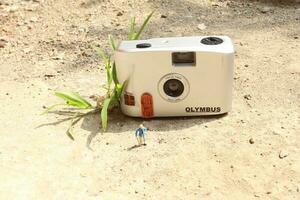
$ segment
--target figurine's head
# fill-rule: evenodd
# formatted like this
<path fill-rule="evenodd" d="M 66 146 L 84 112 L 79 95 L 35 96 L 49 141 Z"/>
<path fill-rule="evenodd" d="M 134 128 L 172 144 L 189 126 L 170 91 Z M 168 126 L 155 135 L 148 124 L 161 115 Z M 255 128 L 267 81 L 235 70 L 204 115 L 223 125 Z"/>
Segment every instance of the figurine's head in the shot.
<path fill-rule="evenodd" d="M 144 128 L 143 124 L 140 124 L 140 128 Z"/>

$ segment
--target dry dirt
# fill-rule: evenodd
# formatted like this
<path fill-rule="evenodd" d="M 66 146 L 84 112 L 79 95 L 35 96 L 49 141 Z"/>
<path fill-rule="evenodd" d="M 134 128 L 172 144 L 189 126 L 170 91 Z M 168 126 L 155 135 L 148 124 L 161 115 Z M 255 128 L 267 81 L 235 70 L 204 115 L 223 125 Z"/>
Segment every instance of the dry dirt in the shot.
<path fill-rule="evenodd" d="M 139 199 L 191 200 L 202 199 L 268 199 L 281 200 L 300 199 L 300 78 L 300 5 L 299 0 L 288 1 L 198 0 L 85 0 L 76 1 L 58 0 L 0 0 L 0 187 L 0 200 L 15 199 L 99 200 L 116 199 L 120 200 Z M 110 116 L 108 133 L 101 133 L 98 116 L 92 116 L 85 119 L 76 127 L 73 142 L 64 134 L 69 123 L 45 125 L 59 120 L 55 115 L 40 115 L 44 107 L 60 101 L 52 95 L 54 90 L 71 90 L 80 92 L 84 97 L 103 92 L 99 87 L 106 80 L 102 62 L 91 48 L 92 43 L 108 49 L 107 35 L 112 34 L 121 40 L 125 37 L 130 16 L 137 16 L 139 23 L 151 10 L 156 10 L 155 15 L 142 38 L 173 36 L 182 36 L 220 34 L 230 36 L 234 41 L 236 50 L 235 65 L 233 110 L 226 116 L 216 118 L 198 117 L 194 118 L 154 119 L 145 122 L 152 130 L 147 137 L 148 146 L 127 151 L 127 149 L 135 144 L 134 131 L 142 121 L 114 113 Z"/>

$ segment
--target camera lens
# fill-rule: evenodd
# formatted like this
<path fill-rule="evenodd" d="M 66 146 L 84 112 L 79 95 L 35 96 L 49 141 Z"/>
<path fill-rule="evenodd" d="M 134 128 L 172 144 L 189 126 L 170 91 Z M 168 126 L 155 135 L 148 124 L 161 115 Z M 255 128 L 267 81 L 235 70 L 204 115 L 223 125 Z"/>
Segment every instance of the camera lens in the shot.
<path fill-rule="evenodd" d="M 163 88 L 164 92 L 169 96 L 174 97 L 178 97 L 182 94 L 184 90 L 184 86 L 182 82 L 180 80 L 176 79 L 170 79 L 164 83 Z"/>

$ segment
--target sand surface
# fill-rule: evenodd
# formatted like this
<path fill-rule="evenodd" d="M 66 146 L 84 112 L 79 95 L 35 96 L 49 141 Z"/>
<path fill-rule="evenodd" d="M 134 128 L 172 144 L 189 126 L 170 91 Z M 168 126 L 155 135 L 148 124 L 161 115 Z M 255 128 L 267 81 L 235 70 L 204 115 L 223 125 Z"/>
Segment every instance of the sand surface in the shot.
<path fill-rule="evenodd" d="M 67 200 L 102 200 L 162 199 L 166 200 L 233 199 L 268 199 L 281 200 L 300 199 L 300 53 L 300 4 L 298 0 L 291 1 L 193 0 L 83 0 L 76 1 L 57 0 L 0 0 L 0 200 L 62 199 Z M 130 16 L 138 16 L 138 23 L 153 10 L 157 11 L 142 38 L 202 35 L 229 35 L 234 41 L 236 51 L 235 59 L 233 109 L 228 115 L 220 117 L 210 117 L 154 119 L 146 121 L 145 125 L 153 129 L 147 136 L 147 146 L 127 151 L 136 143 L 133 132 L 143 120 L 127 117 L 115 111 L 109 118 L 109 130 L 105 133 L 101 133 L 98 115 L 85 118 L 76 127 L 74 135 L 75 141 L 70 140 L 65 133 L 69 123 L 55 124 L 59 117 L 54 115 L 40 115 L 44 107 L 60 101 L 52 95 L 54 90 L 70 90 L 77 91 L 86 97 L 104 92 L 99 86 L 105 82 L 105 74 L 102 61 L 91 48 L 91 44 L 108 49 L 107 34 L 113 34 L 116 38 L 125 39 Z M 282 160 L 279 155 L 285 156 Z"/>

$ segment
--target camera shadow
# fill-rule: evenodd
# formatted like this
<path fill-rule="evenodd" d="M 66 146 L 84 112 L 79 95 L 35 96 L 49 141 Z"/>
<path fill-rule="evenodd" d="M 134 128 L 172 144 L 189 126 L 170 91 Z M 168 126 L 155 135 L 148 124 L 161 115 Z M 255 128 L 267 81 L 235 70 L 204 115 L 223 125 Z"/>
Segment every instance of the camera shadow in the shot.
<path fill-rule="evenodd" d="M 147 119 L 141 118 L 131 117 L 124 115 L 120 110 L 116 109 L 109 114 L 108 119 L 108 127 L 106 132 L 110 134 L 128 132 L 134 132 L 138 128 L 141 123 L 146 127 L 152 132 L 168 132 L 182 130 L 190 128 L 197 125 L 202 125 L 209 122 L 221 119 L 227 115 L 227 113 L 225 114 L 205 116 L 200 116 L 178 117 L 162 117 Z M 89 132 L 89 135 L 87 136 L 86 145 L 89 149 L 94 138 L 99 134 L 103 133 L 101 126 L 101 119 L 99 114 L 94 114 L 84 118 L 82 123 L 81 128 Z"/>

